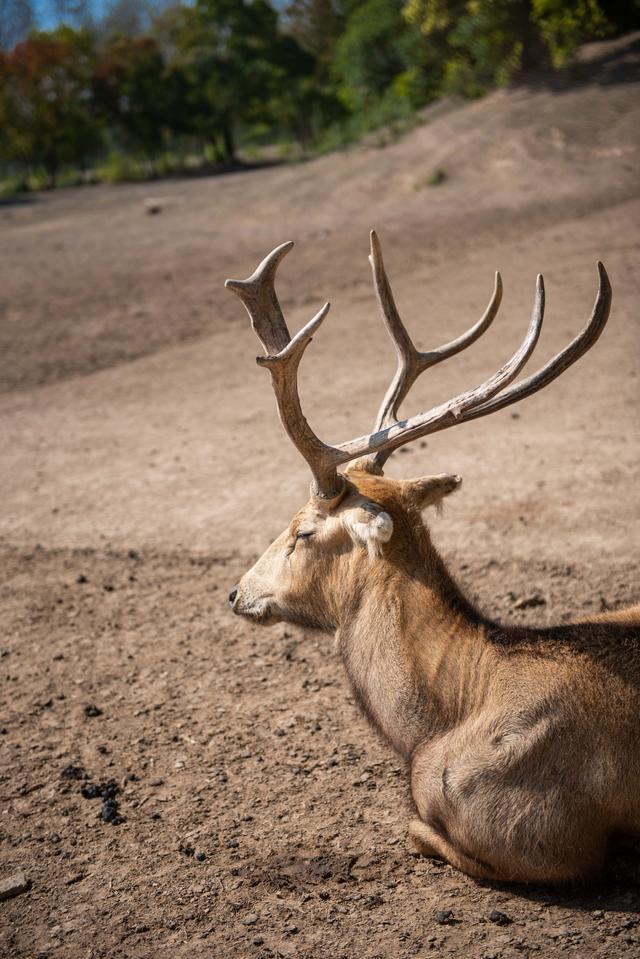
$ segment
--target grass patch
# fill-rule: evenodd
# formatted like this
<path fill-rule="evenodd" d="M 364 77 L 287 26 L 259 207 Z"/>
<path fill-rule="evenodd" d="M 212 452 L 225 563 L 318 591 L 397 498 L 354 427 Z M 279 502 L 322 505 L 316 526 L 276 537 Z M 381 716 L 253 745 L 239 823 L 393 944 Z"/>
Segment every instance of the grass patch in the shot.
<path fill-rule="evenodd" d="M 449 179 L 449 175 L 445 169 L 441 167 L 437 167 L 427 176 L 415 181 L 414 186 L 414 190 L 420 190 L 426 187 L 435 187 L 441 185 Z"/>

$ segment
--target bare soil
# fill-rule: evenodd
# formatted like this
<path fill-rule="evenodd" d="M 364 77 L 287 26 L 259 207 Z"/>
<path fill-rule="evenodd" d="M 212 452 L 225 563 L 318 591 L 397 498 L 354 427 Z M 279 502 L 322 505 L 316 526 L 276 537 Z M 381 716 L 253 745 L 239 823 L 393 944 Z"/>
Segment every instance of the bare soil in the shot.
<path fill-rule="evenodd" d="M 518 407 L 438 436 L 393 458 L 394 476 L 453 470 L 464 475 L 463 489 L 432 523 L 435 538 L 459 581 L 487 613 L 513 622 L 547 623 L 640 601 L 638 428 L 640 52 L 638 36 L 586 48 L 572 77 L 427 111 L 420 126 L 397 142 L 365 144 L 312 162 L 208 179 L 67 191 L 0 208 L 0 497 L 1 692 L 0 697 L 0 879 L 22 869 L 31 890 L 0 904 L 0 955 L 18 959 L 162 959 L 172 957 L 393 957 L 640 956 L 640 858 L 633 848 L 616 848 L 605 873 L 589 885 L 559 889 L 478 884 L 444 864 L 412 857 L 404 837 L 411 810 L 404 765 L 381 744 L 358 713 L 330 638 L 288 627 L 259 630 L 227 613 L 226 592 L 305 498 L 308 476 L 277 422 L 268 376 L 252 364 L 258 347 L 241 306 L 221 288 L 225 276 L 245 277 L 269 249 L 289 237 L 299 241 L 281 268 L 280 297 L 293 330 L 330 297 L 333 311 L 306 356 L 301 374 L 304 406 L 319 434 L 334 442 L 368 429 L 395 361 L 378 317 L 366 261 L 368 228 L 378 229 L 400 309 L 421 347 L 435 346 L 466 329 L 484 309 L 496 267 L 502 271 L 506 297 L 493 329 L 474 347 L 417 385 L 407 409 L 418 410 L 485 378 L 514 350 L 525 330 L 537 271 L 547 280 L 547 320 L 539 349 L 541 362 L 585 325 L 596 292 L 595 259 L 604 259 L 614 287 L 613 317 L 596 348 L 552 387 Z M 144 213 L 149 196 L 163 208 L 155 217 Z M 436 167 L 447 173 L 440 185 L 428 186 Z"/>

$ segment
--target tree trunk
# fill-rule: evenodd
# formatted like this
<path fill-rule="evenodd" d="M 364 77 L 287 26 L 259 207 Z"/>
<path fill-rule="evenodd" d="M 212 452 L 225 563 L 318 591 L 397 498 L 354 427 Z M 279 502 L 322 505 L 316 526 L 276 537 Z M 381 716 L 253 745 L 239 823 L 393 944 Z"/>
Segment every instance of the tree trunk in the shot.
<path fill-rule="evenodd" d="M 537 54 L 536 31 L 535 26 L 532 20 L 532 4 L 531 0 L 521 0 L 519 15 L 520 19 L 519 30 L 522 47 L 521 64 L 520 69 L 522 73 L 526 73 L 534 69 L 537 64 Z"/>
<path fill-rule="evenodd" d="M 233 127 L 231 119 L 229 117 L 225 117 L 223 121 L 222 130 L 222 134 L 226 161 L 231 164 L 235 164 L 237 161 L 235 147 L 235 141 Z"/>
<path fill-rule="evenodd" d="M 45 154 L 44 161 L 44 166 L 47 178 L 47 188 L 55 188 L 57 180 L 57 175 L 59 167 L 58 158 L 55 150 L 50 150 Z"/>

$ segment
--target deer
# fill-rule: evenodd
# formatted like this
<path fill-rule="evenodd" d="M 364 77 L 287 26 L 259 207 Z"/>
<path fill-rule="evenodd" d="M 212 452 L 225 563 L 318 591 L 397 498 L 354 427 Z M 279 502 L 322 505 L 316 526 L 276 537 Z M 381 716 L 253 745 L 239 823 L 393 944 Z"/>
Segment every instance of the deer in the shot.
<path fill-rule="evenodd" d="M 266 256 L 248 280 L 227 280 L 226 286 L 241 299 L 265 352 L 256 362 L 270 371 L 281 423 L 312 472 L 310 498 L 227 597 L 232 612 L 262 626 L 284 622 L 334 635 L 355 699 L 375 730 L 407 763 L 415 813 L 407 832 L 415 854 L 442 859 L 477 880 L 551 884 L 585 879 L 601 868 L 614 837 L 635 837 L 640 831 L 640 605 L 548 627 L 517 626 L 490 620 L 464 595 L 433 544 L 423 513 L 460 488 L 461 476 L 442 474 L 400 480 L 384 476 L 385 462 L 396 449 L 421 437 L 492 414 L 545 388 L 596 344 L 609 318 L 612 290 L 604 265 L 598 261 L 598 290 L 591 316 L 581 333 L 535 373 L 515 382 L 538 342 L 544 313 L 545 291 L 542 275 L 537 278 L 534 304 L 526 336 L 514 355 L 488 380 L 427 411 L 402 420 L 398 409 L 420 374 L 469 347 L 491 326 L 501 304 L 502 280 L 496 272 L 493 294 L 482 318 L 464 334 L 435 350 L 419 352 L 398 313 L 375 231 L 370 233 L 370 260 L 381 316 L 398 355 L 396 371 L 381 404 L 371 433 L 333 447 L 311 430 L 301 408 L 297 382 L 299 361 L 329 311 L 328 303 L 292 338 L 274 289 L 277 268 L 294 243 L 283 243 Z"/>

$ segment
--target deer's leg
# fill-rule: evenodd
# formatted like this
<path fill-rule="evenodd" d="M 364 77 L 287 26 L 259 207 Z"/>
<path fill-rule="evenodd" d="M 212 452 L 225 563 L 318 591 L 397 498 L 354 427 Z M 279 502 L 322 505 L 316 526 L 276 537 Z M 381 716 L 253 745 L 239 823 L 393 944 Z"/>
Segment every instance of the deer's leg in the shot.
<path fill-rule="evenodd" d="M 411 783 L 412 793 L 420 818 L 413 819 L 409 825 L 409 838 L 418 852 L 425 856 L 442 858 L 465 873 L 479 879 L 496 878 L 496 874 L 489 863 L 484 861 L 475 854 L 474 844 L 470 841 L 463 844 L 455 833 L 460 834 L 457 822 L 456 812 L 448 800 L 446 784 L 446 761 L 455 743 L 455 732 L 434 743 L 430 743 L 418 749 L 413 757 Z"/>
<path fill-rule="evenodd" d="M 426 857 L 444 859 L 446 857 L 434 843 L 429 829 L 423 821 L 418 818 L 414 818 L 409 822 L 408 831 L 408 836 L 411 844 L 417 853 Z"/>
<path fill-rule="evenodd" d="M 540 744 L 548 744 L 551 752 L 556 742 L 548 736 L 548 725 L 538 728 L 506 726 L 499 738 L 495 719 L 485 730 L 477 720 L 417 749 L 412 759 L 411 789 L 420 819 L 420 826 L 411 826 L 411 835 L 426 852 L 445 857 L 450 863 L 473 877 L 530 882 L 561 882 L 585 877 L 600 866 L 607 850 L 608 827 L 595 810 L 587 790 L 576 790 L 574 775 L 563 783 L 562 771 L 540 762 Z"/>
<path fill-rule="evenodd" d="M 428 857 L 444 859 L 456 868 L 475 878 L 484 879 L 492 879 L 497 877 L 489 865 L 474 858 L 458 847 L 445 832 L 443 824 L 431 825 L 417 818 L 410 821 L 408 830 L 410 839 L 416 849 L 419 853 Z"/>

